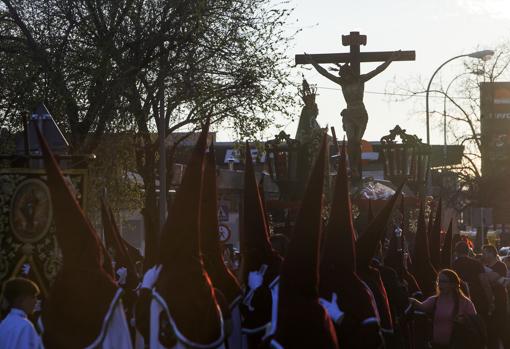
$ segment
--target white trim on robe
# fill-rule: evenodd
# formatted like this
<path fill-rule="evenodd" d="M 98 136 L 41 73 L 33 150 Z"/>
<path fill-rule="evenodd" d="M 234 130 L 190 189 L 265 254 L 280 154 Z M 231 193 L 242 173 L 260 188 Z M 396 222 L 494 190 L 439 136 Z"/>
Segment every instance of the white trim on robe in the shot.
<path fill-rule="evenodd" d="M 133 348 L 129 328 L 122 303 L 121 297 L 124 292 L 122 288 L 119 288 L 116 293 L 104 318 L 103 324 L 99 335 L 94 342 L 84 349 L 95 349 L 102 348 L 100 349 L 120 348 L 131 349 Z"/>
<path fill-rule="evenodd" d="M 152 294 L 152 298 L 150 312 L 150 349 L 161 349 L 165 348 L 159 343 L 159 315 L 161 311 L 165 311 L 172 327 L 172 329 L 178 340 L 178 344 L 171 349 L 225 349 L 224 344 L 225 340 L 224 326 L 223 317 L 220 309 L 216 304 L 218 312 L 220 315 L 220 335 L 218 339 L 208 344 L 202 344 L 194 342 L 185 337 L 179 330 L 174 320 L 171 315 L 167 305 L 165 301 L 157 291 L 153 289 Z"/>

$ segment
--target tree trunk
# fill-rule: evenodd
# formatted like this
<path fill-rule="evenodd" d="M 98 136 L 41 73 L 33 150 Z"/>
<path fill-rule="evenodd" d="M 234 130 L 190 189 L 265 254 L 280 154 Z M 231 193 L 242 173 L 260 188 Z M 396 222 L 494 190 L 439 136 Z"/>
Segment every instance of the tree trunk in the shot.
<path fill-rule="evenodd" d="M 146 270 L 154 265 L 158 261 L 159 247 L 158 249 L 160 235 L 159 218 L 159 212 L 157 203 L 156 188 L 155 181 L 156 155 L 151 144 L 144 146 L 144 158 L 143 165 L 138 170 L 144 182 L 145 196 L 144 206 L 141 212 L 144 218 L 145 232 L 145 260 L 144 269 Z"/>

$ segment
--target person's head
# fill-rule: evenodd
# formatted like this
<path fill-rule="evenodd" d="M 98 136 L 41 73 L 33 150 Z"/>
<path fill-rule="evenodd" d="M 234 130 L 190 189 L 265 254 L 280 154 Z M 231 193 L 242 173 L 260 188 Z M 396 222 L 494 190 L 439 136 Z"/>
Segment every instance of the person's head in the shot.
<path fill-rule="evenodd" d="M 456 294 L 458 295 L 462 293 L 460 286 L 460 279 L 456 272 L 450 269 L 444 269 L 439 272 L 437 278 L 437 290 L 436 290 L 438 294 Z"/>
<path fill-rule="evenodd" d="M 496 262 L 497 260 L 498 254 L 496 249 L 495 246 L 491 245 L 484 245 L 482 248 L 482 258 L 484 263 L 492 264 Z"/>
<path fill-rule="evenodd" d="M 37 302 L 37 297 L 40 292 L 38 287 L 35 283 L 30 280 L 25 278 L 17 277 L 9 280 L 4 284 L 3 295 L 10 307 L 20 309 L 29 314 L 33 313 L 35 306 Z"/>
<path fill-rule="evenodd" d="M 339 66 L 339 76 L 340 76 L 345 79 L 355 78 L 354 72 L 351 66 L 347 63 L 344 64 Z"/>
<path fill-rule="evenodd" d="M 469 252 L 469 248 L 466 242 L 464 241 L 460 241 L 456 243 L 454 250 L 456 257 L 467 256 L 468 256 Z"/>

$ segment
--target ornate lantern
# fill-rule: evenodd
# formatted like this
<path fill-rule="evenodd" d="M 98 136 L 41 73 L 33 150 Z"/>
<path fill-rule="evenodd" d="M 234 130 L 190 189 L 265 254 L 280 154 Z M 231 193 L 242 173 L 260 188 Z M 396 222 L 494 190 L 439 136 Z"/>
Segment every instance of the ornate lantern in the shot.
<path fill-rule="evenodd" d="M 299 181 L 297 170 L 299 147 L 300 142 L 292 139 L 282 130 L 274 139 L 266 142 L 265 147 L 267 158 L 268 169 L 272 180 L 277 184 L 280 192 L 280 199 L 287 200 L 296 199 L 294 194 Z"/>
<path fill-rule="evenodd" d="M 426 182 L 429 168 L 430 149 L 430 145 L 425 144 L 415 135 L 409 135 L 405 133 L 405 129 L 402 129 L 397 125 L 389 134 L 381 138 L 381 146 L 384 162 L 384 171 L 385 177 L 394 183 L 400 183 L 407 178 L 407 183 L 417 191 L 421 189 Z M 395 139 L 398 135 L 403 143 L 397 143 Z"/>

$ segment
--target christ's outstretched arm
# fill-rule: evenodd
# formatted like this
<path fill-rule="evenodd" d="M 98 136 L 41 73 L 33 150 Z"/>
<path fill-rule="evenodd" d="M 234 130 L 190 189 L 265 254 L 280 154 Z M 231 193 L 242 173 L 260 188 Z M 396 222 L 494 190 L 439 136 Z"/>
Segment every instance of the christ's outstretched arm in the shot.
<path fill-rule="evenodd" d="M 342 86 L 342 84 L 340 78 L 330 73 L 324 68 L 317 63 L 313 58 L 314 57 L 305 53 L 304 53 L 306 57 L 307 57 L 309 61 L 320 74 L 339 85 Z"/>
<path fill-rule="evenodd" d="M 401 51 L 397 51 L 393 53 L 393 54 L 388 60 L 380 65 L 369 73 L 363 74 L 360 77 L 361 82 L 365 82 L 369 80 L 377 75 L 386 69 L 401 53 Z"/>

